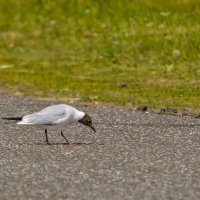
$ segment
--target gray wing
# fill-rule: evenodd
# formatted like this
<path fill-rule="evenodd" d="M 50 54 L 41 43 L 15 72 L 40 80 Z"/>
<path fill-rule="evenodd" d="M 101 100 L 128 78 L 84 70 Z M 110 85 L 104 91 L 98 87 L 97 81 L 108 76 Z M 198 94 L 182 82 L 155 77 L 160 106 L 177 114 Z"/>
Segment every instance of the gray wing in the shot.
<path fill-rule="evenodd" d="M 69 114 L 67 113 L 65 108 L 61 106 L 57 105 L 58 106 L 52 106 L 48 107 L 41 111 L 37 113 L 32 113 L 34 114 L 27 115 L 23 117 L 22 121 L 26 123 L 36 124 L 45 125 L 52 125 L 63 122 L 67 119 Z"/>

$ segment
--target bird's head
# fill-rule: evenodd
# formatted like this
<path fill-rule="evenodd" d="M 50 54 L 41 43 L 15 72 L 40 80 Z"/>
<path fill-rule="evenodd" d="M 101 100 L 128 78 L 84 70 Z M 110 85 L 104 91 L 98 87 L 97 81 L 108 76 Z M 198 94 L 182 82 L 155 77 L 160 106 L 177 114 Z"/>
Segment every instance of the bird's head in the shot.
<path fill-rule="evenodd" d="M 79 122 L 89 127 L 95 132 L 96 132 L 96 130 L 93 125 L 92 122 L 92 121 L 89 115 L 86 114 L 82 117 L 84 118 L 82 118 L 77 122 Z"/>

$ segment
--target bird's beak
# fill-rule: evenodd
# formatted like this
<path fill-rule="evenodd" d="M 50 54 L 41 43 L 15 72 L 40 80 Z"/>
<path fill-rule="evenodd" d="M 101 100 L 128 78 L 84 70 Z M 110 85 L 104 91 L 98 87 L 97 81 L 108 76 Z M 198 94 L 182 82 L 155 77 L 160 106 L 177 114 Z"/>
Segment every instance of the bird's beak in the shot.
<path fill-rule="evenodd" d="M 90 125 L 90 127 L 95 133 L 96 131 L 96 130 L 93 125 Z"/>

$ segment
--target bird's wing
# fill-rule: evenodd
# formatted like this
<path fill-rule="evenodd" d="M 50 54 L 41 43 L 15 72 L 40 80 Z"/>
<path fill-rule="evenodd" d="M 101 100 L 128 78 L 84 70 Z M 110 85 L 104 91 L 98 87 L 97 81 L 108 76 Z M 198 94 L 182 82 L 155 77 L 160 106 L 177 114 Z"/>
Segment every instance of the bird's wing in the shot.
<path fill-rule="evenodd" d="M 47 125 L 55 125 L 59 123 L 61 123 L 65 121 L 69 118 L 70 112 L 67 112 L 63 107 L 59 107 L 51 106 L 37 113 L 35 113 L 28 115 L 24 116 L 22 120 L 22 123 L 32 124 Z"/>

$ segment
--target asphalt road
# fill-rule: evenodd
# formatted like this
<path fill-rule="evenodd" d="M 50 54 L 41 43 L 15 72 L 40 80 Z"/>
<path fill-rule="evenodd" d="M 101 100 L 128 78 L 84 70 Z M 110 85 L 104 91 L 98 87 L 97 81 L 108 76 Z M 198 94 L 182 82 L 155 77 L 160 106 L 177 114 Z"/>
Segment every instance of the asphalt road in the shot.
<path fill-rule="evenodd" d="M 45 145 L 44 131 L 30 126 L 23 127 L 15 124 L 15 122 L 6 122 L 0 119 L 0 200 L 4 199 L 13 200 L 18 199 L 22 200 L 37 199 L 70 199 L 87 200 L 91 199 L 136 200 L 146 199 L 150 200 L 175 199 L 183 199 L 200 200 L 200 120 L 193 117 L 181 117 L 169 115 L 164 115 L 152 113 L 144 113 L 138 112 L 133 109 L 107 106 L 83 105 L 74 105 L 79 109 L 84 111 L 91 115 L 97 130 L 95 134 L 87 127 L 80 124 L 67 127 L 65 135 L 71 140 L 79 144 L 72 146 L 62 144 L 63 139 L 58 132 L 50 132 L 49 137 L 58 144 L 54 145 Z M 0 117 L 11 116 L 20 116 L 39 110 L 44 107 L 56 103 L 45 101 L 34 100 L 12 97 L 0 96 Z"/>

